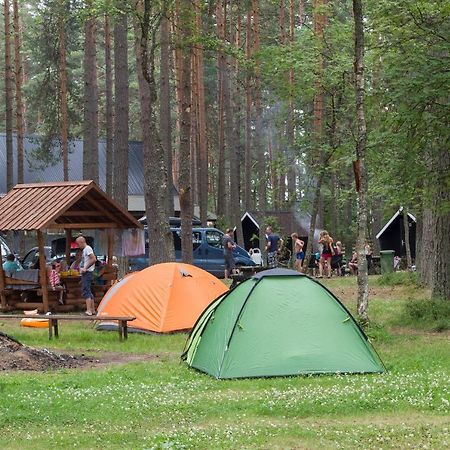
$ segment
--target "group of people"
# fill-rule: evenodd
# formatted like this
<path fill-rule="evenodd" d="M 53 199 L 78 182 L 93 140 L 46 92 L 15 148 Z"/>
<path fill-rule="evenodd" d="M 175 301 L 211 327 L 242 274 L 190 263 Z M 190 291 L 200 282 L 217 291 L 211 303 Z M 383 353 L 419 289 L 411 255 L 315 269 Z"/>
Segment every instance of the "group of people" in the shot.
<path fill-rule="evenodd" d="M 95 271 L 98 270 L 97 265 L 98 261 L 91 246 L 87 244 L 86 240 L 83 236 L 79 236 L 76 240 L 78 247 L 74 260 L 70 266 L 70 269 L 79 272 L 81 276 L 82 295 L 86 303 L 86 315 L 96 315 L 95 307 L 94 296 L 91 290 L 91 285 Z M 65 289 L 61 282 L 59 273 L 67 268 L 64 261 L 54 262 L 48 268 L 48 273 L 49 287 L 54 291 L 60 291 L 59 303 L 64 304 L 63 297 Z"/>
<path fill-rule="evenodd" d="M 268 268 L 275 268 L 278 264 L 277 255 L 278 251 L 282 248 L 284 241 L 280 238 L 278 234 L 274 233 L 272 227 L 268 226 L 266 229 L 266 242 L 265 249 L 267 253 L 267 264 Z M 236 271 L 235 259 L 234 258 L 233 251 L 236 247 L 233 237 L 234 231 L 229 227 L 225 232 L 222 243 L 223 245 L 224 257 L 225 265 L 224 278 L 228 279 L 230 275 Z"/>
<path fill-rule="evenodd" d="M 313 264 L 305 264 L 305 242 L 295 233 L 291 233 L 292 245 L 292 249 L 294 256 L 294 268 L 300 272 L 305 272 L 308 267 L 314 268 L 314 276 L 318 270 L 317 278 L 331 277 L 334 268 L 337 270 L 338 275 L 344 275 L 344 271 L 345 267 L 343 258 L 344 254 L 342 244 L 339 240 L 335 242 L 328 232 L 324 230 L 320 232 L 318 241 L 319 251 L 312 255 Z M 266 229 L 266 241 L 265 250 L 267 254 L 267 268 L 274 268 L 278 266 L 278 255 L 284 244 L 283 240 L 278 234 L 274 233 L 272 227 L 268 226 Z M 233 237 L 234 231 L 229 227 L 225 233 L 223 242 L 225 265 L 225 280 L 235 271 L 235 263 L 233 252 L 236 247 Z M 358 256 L 356 250 L 352 255 L 351 260 L 346 264 L 351 274 L 357 274 L 358 266 Z M 365 247 L 365 252 L 369 265 L 372 252 L 368 242 Z"/>
<path fill-rule="evenodd" d="M 338 240 L 335 244 L 332 238 L 326 230 L 324 230 L 320 233 L 318 242 L 320 251 L 313 255 L 314 261 L 314 270 L 315 268 L 316 264 L 319 272 L 317 277 L 322 278 L 324 274 L 328 277 L 331 277 L 332 269 L 332 258 L 334 257 L 339 267 L 339 261 L 342 261 L 343 253 L 342 243 Z M 291 234 L 293 249 L 295 256 L 294 268 L 302 273 L 306 268 L 304 264 L 305 255 L 304 246 L 304 241 L 300 239 L 297 233 Z"/>
<path fill-rule="evenodd" d="M 83 236 L 79 236 L 76 240 L 78 247 L 73 263 L 70 265 L 70 269 L 78 271 L 81 276 L 82 293 L 86 303 L 86 315 L 95 315 L 95 309 L 94 296 L 91 290 L 91 285 L 95 269 L 99 270 L 99 277 L 102 269 L 96 266 L 97 259 L 91 246 L 87 244 L 86 240 Z M 66 261 L 53 261 L 47 268 L 48 285 L 51 290 L 59 292 L 59 303 L 64 305 L 64 295 L 65 289 L 61 282 L 60 272 L 67 269 Z M 3 270 L 8 273 L 15 272 L 22 270 L 21 264 L 16 260 L 15 255 L 11 254 L 6 256 L 6 260 L 3 264 Z"/>
<path fill-rule="evenodd" d="M 348 267 L 351 275 L 356 275 L 358 274 L 358 254 L 356 250 L 354 250 L 352 254 L 352 258 L 351 259 L 348 263 Z M 364 247 L 364 254 L 366 258 L 367 262 L 368 270 L 370 270 L 372 265 L 372 251 L 369 243 L 366 243 Z"/>

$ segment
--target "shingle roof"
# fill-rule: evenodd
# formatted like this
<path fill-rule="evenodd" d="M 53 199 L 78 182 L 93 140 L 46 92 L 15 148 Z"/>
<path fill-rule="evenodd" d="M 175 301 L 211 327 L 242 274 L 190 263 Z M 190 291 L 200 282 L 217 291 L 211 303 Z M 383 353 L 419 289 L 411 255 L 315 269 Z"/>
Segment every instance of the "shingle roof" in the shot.
<path fill-rule="evenodd" d="M 17 185 L 5 196 L 0 201 L 0 230 L 6 231 L 15 230 L 44 230 L 48 228 L 78 228 L 82 229 L 91 228 L 139 228 L 143 226 L 108 196 L 92 181 L 80 181 L 76 182 L 64 182 L 25 184 Z"/>

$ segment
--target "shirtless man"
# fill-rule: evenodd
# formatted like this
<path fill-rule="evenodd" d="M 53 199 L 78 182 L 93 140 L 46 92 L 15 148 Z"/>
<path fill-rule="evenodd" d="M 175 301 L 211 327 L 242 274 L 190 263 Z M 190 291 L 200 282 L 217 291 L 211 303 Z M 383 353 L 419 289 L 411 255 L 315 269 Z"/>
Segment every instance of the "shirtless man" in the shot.
<path fill-rule="evenodd" d="M 297 233 L 292 233 L 294 234 L 291 234 L 292 241 L 294 254 L 295 254 L 295 258 L 294 267 L 297 271 L 302 272 L 302 267 L 305 255 L 303 249 L 304 245 L 304 241 L 300 240 Z"/>

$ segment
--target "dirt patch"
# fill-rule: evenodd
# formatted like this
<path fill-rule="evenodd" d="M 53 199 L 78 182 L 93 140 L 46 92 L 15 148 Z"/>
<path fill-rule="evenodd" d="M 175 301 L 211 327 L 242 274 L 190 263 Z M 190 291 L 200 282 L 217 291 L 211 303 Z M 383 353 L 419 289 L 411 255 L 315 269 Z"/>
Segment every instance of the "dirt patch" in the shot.
<path fill-rule="evenodd" d="M 35 371 L 40 371 L 55 370 L 65 368 L 84 368 L 86 369 L 106 367 L 111 365 L 124 364 L 135 362 L 145 362 L 159 360 L 162 358 L 170 357 L 170 355 L 117 353 L 111 352 L 102 353 L 94 356 L 61 354 L 45 349 L 37 349 L 22 344 L 15 339 L 1 332 L 0 333 L 0 371 L 12 371 L 16 370 Z"/>
<path fill-rule="evenodd" d="M 442 339 L 448 341 L 450 337 L 450 330 L 436 331 L 423 330 L 406 327 L 395 326 L 397 327 L 390 327 L 389 330 L 392 334 L 399 335 L 422 336 L 428 336 L 434 339 Z"/>
<path fill-rule="evenodd" d="M 141 354 L 119 353 L 109 352 L 107 353 L 103 353 L 98 356 L 91 358 L 85 362 L 82 366 L 84 368 L 99 368 L 112 365 L 117 365 L 130 363 L 137 362 L 142 362 L 157 361 L 161 359 L 162 355 L 154 354 Z M 80 356 L 84 358 L 84 355 Z"/>
<path fill-rule="evenodd" d="M 93 361 L 93 359 L 82 356 L 61 355 L 50 351 L 46 349 L 36 349 L 22 344 L 13 338 L 0 332 L 0 371 L 13 370 L 21 370 L 38 371 L 51 370 L 63 368 L 73 368 L 81 366 Z"/>

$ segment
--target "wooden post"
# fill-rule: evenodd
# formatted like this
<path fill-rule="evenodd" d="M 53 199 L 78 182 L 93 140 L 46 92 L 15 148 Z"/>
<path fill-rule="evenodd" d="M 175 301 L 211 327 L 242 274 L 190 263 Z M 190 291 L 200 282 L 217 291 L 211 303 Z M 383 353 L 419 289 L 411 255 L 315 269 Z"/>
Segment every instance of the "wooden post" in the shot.
<path fill-rule="evenodd" d="M 112 267 L 113 246 L 113 231 L 112 229 L 108 229 L 106 230 L 107 234 L 107 241 L 108 239 L 107 248 L 107 265 L 111 267 Z"/>
<path fill-rule="evenodd" d="M 66 244 L 65 248 L 66 260 L 67 265 L 69 268 L 71 263 L 70 260 L 70 254 L 72 238 L 72 231 L 71 229 L 67 229 L 65 230 L 66 238 Z"/>
<path fill-rule="evenodd" d="M 48 292 L 47 283 L 47 279 L 46 260 L 44 246 L 44 239 L 43 234 L 41 230 L 37 230 L 38 243 L 39 255 L 39 268 L 40 282 L 42 291 L 43 305 L 45 313 L 49 311 Z"/>
<path fill-rule="evenodd" d="M 4 292 L 5 286 L 5 277 L 3 269 L 2 256 L 2 248 L 0 244 L 0 292 L 1 308 L 3 311 L 6 310 L 6 297 Z"/>

